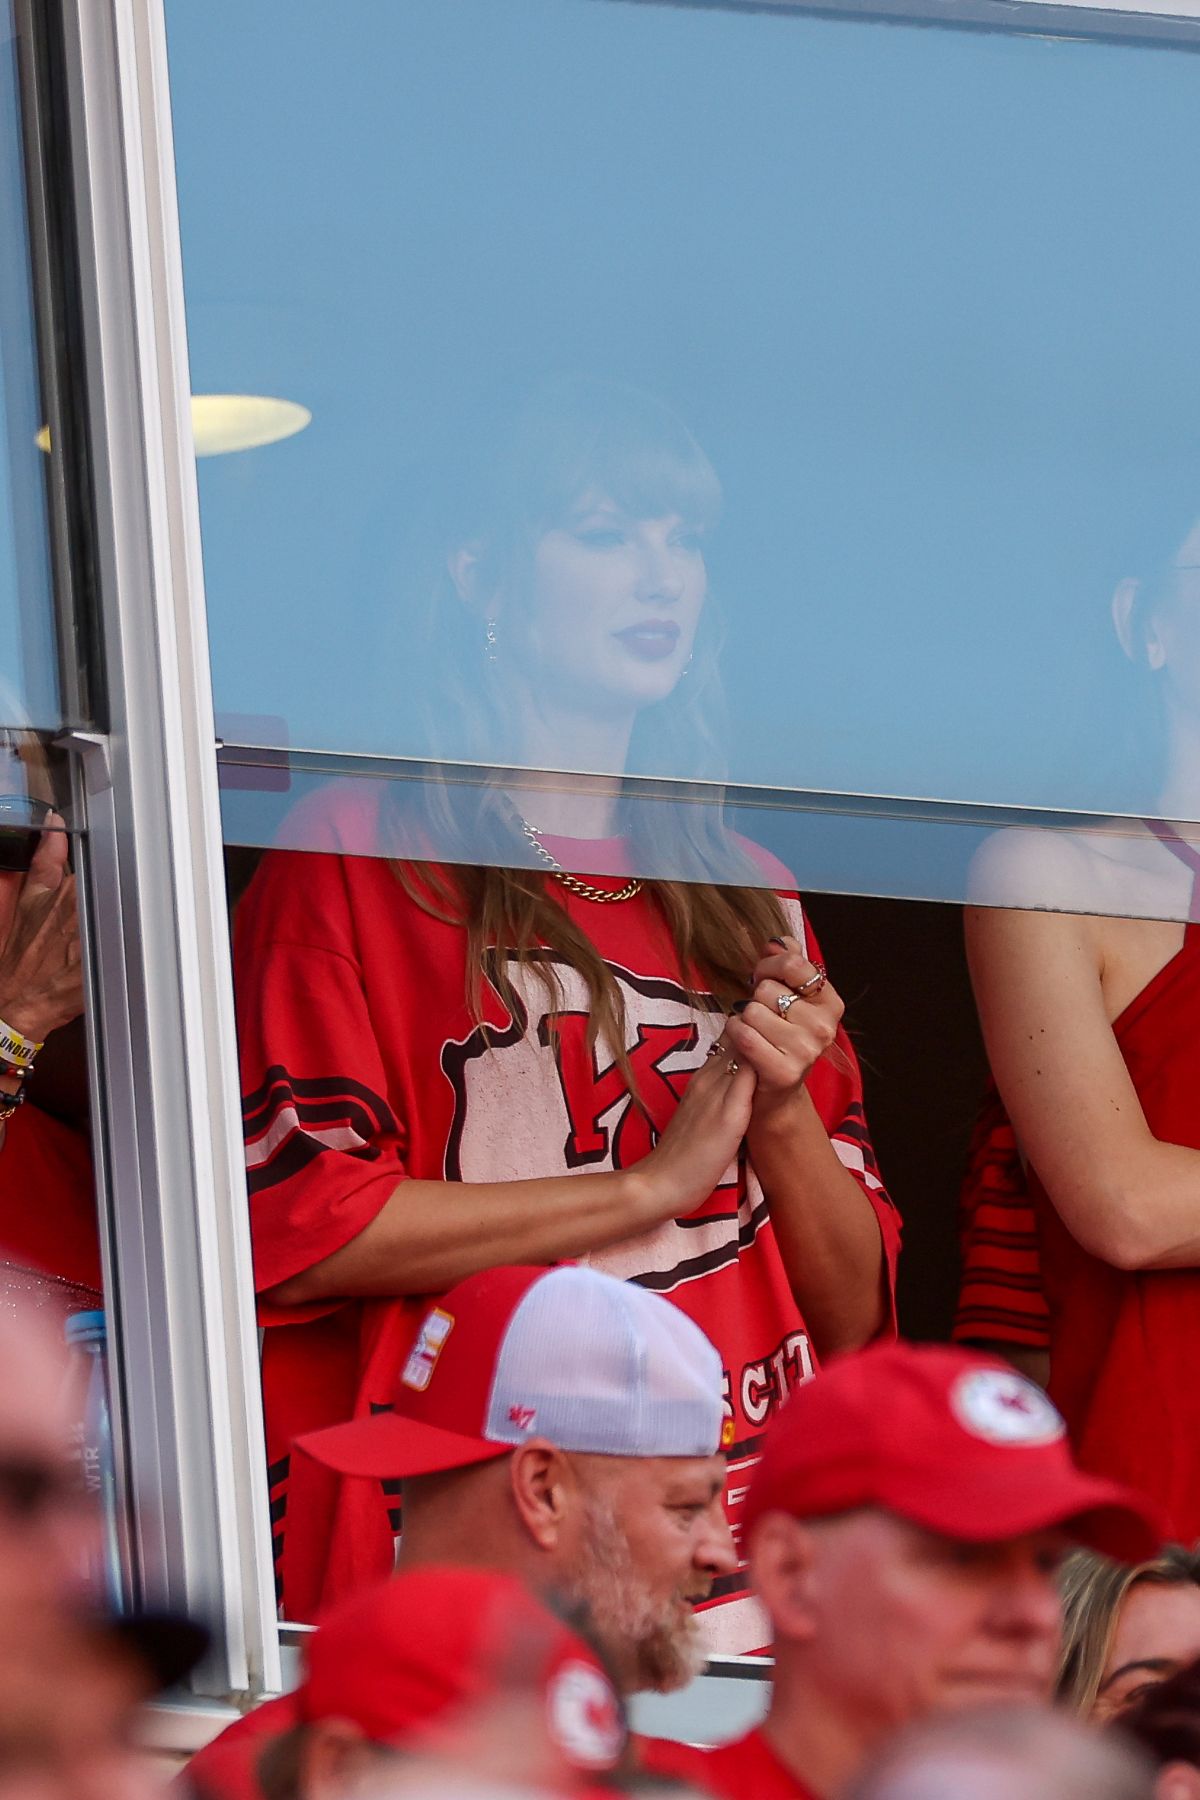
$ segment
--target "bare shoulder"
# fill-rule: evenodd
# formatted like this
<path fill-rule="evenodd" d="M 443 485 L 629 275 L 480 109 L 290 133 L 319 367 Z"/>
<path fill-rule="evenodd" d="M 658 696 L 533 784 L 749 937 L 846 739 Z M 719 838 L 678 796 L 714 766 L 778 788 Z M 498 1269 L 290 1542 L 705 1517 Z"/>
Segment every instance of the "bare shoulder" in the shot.
<path fill-rule="evenodd" d="M 1028 912 L 1082 916 L 1118 921 L 1128 919 L 1176 919 L 1186 917 L 1191 890 L 1191 875 L 1179 860 L 1167 852 L 1139 820 L 1098 820 L 1081 829 L 1011 828 L 995 832 L 980 845 L 969 868 L 967 899 L 972 907 L 1021 909 Z"/>
<path fill-rule="evenodd" d="M 971 906 L 1015 908 L 1027 911 L 1082 913 L 1103 910 L 1103 892 L 1108 886 L 1108 870 L 1086 835 L 1037 828 L 1019 827 L 999 830 L 984 840 L 972 859 L 968 876 L 968 901 Z"/>

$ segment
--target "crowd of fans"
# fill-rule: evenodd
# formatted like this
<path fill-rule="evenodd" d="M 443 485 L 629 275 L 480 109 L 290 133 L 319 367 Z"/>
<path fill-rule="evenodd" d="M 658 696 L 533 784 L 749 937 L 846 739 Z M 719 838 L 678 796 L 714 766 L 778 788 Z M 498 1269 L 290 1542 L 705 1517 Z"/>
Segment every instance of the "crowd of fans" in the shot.
<path fill-rule="evenodd" d="M 197 1800 L 348 1800 L 358 1795 L 684 1793 L 724 1800 L 1084 1800 L 1183 1800 L 1200 1793 L 1200 1615 L 1194 1554 L 1163 1545 L 1154 1503 L 1077 1465 L 1061 1418 L 1038 1386 L 999 1360 L 961 1348 L 884 1342 L 844 1356 L 795 1391 L 768 1430 L 742 1513 L 748 1578 L 768 1620 L 775 1667 L 765 1719 L 737 1741 L 713 1749 L 630 1736 L 625 1707 L 633 1693 L 679 1689 L 704 1663 L 696 1607 L 739 1562 L 723 1508 L 727 1411 L 721 1362 L 702 1332 L 666 1299 L 587 1267 L 506 1267 L 466 1279 L 429 1308 L 399 1376 L 391 1408 L 311 1435 L 300 1454 L 371 1479 L 398 1474 L 412 1512 L 394 1573 L 330 1607 L 309 1640 L 300 1685 L 230 1725 L 175 1778 Z M 98 1519 L 82 1502 L 68 1452 L 61 1349 L 28 1311 L 0 1328 L 0 1800 L 151 1800 L 162 1779 L 135 1743 L 140 1708 L 204 1654 L 204 1634 L 180 1619 L 105 1616 L 80 1580 Z"/>
<path fill-rule="evenodd" d="M 635 804 L 638 771 L 676 765 L 719 784 L 719 623 L 703 548 L 721 497 L 708 457 L 670 410 L 642 393 L 576 380 L 553 384 L 526 407 L 443 533 L 404 684 L 429 752 L 493 770 L 489 780 L 328 787 L 296 810 L 301 850 L 268 850 L 235 909 L 234 955 L 273 1530 L 282 1613 L 315 1626 L 300 1686 L 230 1726 L 179 1777 L 201 1800 L 338 1800 L 361 1793 L 695 1792 L 722 1800 L 1200 1794 L 1200 1560 L 1200 1390 L 1189 1361 L 1200 1247 L 1193 1220 L 1198 927 L 1070 912 L 1077 863 L 1099 867 L 1120 915 L 1124 881 L 1157 883 L 1162 921 L 1192 916 L 1196 853 L 1160 820 L 1111 845 L 1000 833 L 981 859 L 1012 906 L 969 920 L 970 958 L 995 1079 L 972 1158 L 958 1345 L 913 1347 L 896 1336 L 900 1219 L 880 1179 L 844 1013 L 789 871 L 694 797 Z M 130 1745 L 140 1706 L 203 1652 L 194 1626 L 97 1612 L 85 1509 L 65 1449 L 64 1316 L 102 1303 L 86 1144 L 64 1106 L 46 1107 L 48 1059 L 84 1003 L 73 875 L 36 738 L 6 736 L 0 843 L 0 1186 L 7 1320 L 0 1342 L 0 1703 L 0 1800 L 150 1790 L 154 1777 Z M 1197 546 L 1191 529 L 1153 585 L 1123 582 L 1113 608 L 1121 644 L 1161 684 L 1165 814 L 1184 817 L 1194 733 L 1180 620 Z M 767 1716 L 734 1744 L 698 1747 L 630 1738 L 627 1698 L 684 1687 L 710 1655 L 772 1652 Z M 512 772 L 565 765 L 609 777 L 530 790 Z M 1020 911 L 1037 859 L 1057 911 Z"/>

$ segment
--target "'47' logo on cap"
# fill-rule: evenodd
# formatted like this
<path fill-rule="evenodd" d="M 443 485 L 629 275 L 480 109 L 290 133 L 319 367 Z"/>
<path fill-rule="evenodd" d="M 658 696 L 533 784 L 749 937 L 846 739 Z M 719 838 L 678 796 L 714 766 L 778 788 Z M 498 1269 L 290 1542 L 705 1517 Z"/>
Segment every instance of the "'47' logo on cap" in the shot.
<path fill-rule="evenodd" d="M 536 1418 L 536 1408 L 518 1404 L 511 1404 L 508 1410 L 508 1421 L 521 1431 L 528 1431 L 532 1429 Z"/>
<path fill-rule="evenodd" d="M 403 1384 L 421 1393 L 428 1387 L 438 1359 L 455 1322 L 452 1315 L 440 1308 L 434 1308 L 426 1316 L 421 1325 L 405 1366 L 401 1379 Z"/>

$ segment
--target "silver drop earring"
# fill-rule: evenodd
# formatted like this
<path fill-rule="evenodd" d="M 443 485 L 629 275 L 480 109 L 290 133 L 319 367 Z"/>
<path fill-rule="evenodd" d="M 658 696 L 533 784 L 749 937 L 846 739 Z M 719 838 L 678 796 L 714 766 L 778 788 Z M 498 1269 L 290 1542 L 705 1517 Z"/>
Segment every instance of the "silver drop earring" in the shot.
<path fill-rule="evenodd" d="M 496 652 L 497 642 L 496 621 L 488 618 L 485 635 L 487 648 L 487 661 L 494 666 L 498 661 Z"/>

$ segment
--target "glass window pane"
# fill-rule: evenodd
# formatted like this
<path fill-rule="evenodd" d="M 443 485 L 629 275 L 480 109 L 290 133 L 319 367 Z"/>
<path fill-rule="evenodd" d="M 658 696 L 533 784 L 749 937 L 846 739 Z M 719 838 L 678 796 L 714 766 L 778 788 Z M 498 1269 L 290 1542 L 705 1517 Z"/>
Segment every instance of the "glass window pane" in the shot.
<path fill-rule="evenodd" d="M 23 156 L 16 34 L 10 0 L 0 0 L 0 725 L 54 726 L 61 720 L 48 547 L 44 452 L 36 440 L 42 425 L 31 282 L 28 232 L 22 176 Z"/>
<path fill-rule="evenodd" d="M 383 1407 L 428 1295 L 512 1251 L 513 1182 L 524 1257 L 591 1262 L 671 1296 L 712 1331 L 727 1371 L 739 1497 L 761 1433 L 790 1386 L 878 1324 L 824 1340 L 811 1320 L 836 1296 L 872 1320 L 896 1230 L 872 1146 L 885 1145 L 908 1235 L 899 1317 L 906 1330 L 998 1342 L 995 1260 L 956 1257 L 959 1186 L 1003 1132 L 1020 1177 L 1013 1130 L 977 1105 L 987 1074 L 960 933 L 959 902 L 1182 919 L 1193 909 L 1186 845 L 1146 821 L 1194 814 L 1193 593 L 1200 500 L 1187 329 L 1197 267 L 1193 157 L 1200 61 L 1173 50 L 887 27 L 727 8 L 563 0 L 357 2 L 338 31 L 316 4 L 287 9 L 288 79 L 279 79 L 282 8 L 258 0 L 205 14 L 169 3 L 200 480 L 235 942 L 248 1174 L 260 1309 L 272 1518 L 288 1614 L 307 1619 L 362 1567 L 390 1567 L 401 1512 L 396 1482 L 333 1502 L 292 1447 L 308 1428 Z M 546 1183 L 618 1175 L 659 1152 L 777 933 L 813 927 L 848 1009 L 844 1051 L 805 1072 L 823 1126 L 790 1161 L 879 1223 L 869 1256 L 821 1294 L 770 1259 L 764 1220 L 784 1221 L 787 1184 L 751 1125 L 664 1217 L 560 1234 Z M 750 1652 L 765 1639 L 735 1575 L 706 1619 L 710 1645 Z M 1012 1341 L 1045 1358 L 1045 1296 L 1033 1268 Z M 1151 983 L 1183 933 L 1171 926 L 1138 939 Z M 722 891 L 645 892 L 634 876 L 720 884 Z M 511 880 L 513 867 L 565 877 L 560 887 Z M 482 1213 L 452 1244 L 456 1207 Z M 827 892 L 806 917 L 794 889 Z"/>
<path fill-rule="evenodd" d="M 743 9 L 540 0 L 355 4 L 337 32 L 320 4 L 288 12 L 288 80 L 278 80 L 279 8 L 168 6 L 215 683 L 230 743 L 735 785 L 754 803 L 755 838 L 814 882 L 899 894 L 1007 890 L 971 853 L 1001 807 L 1093 816 L 1197 813 L 1183 745 L 1193 704 L 1200 466 L 1191 312 L 1200 256 L 1194 165 L 1200 60 L 1184 50 L 872 25 Z M 681 876 L 729 844 L 697 805 L 691 831 L 623 832 L 645 873 L 656 855 Z M 828 847 L 846 828 L 780 818 L 797 794 L 824 813 L 846 795 L 883 796 L 888 806 L 856 809 L 851 873 Z M 594 806 L 570 796 L 532 824 L 568 838 L 596 837 Z M 465 802 L 455 823 L 462 858 L 495 857 L 497 825 Z M 950 804 L 936 831 L 892 830 L 893 802 Z M 522 860 L 521 823 L 499 829 L 508 860 Z"/>
<path fill-rule="evenodd" d="M 906 1223 L 898 1318 L 908 1333 L 994 1344 L 1042 1375 L 1061 1298 L 1079 1316 L 1077 1377 L 1105 1353 L 1088 1339 L 1079 1247 L 1038 1266 L 1034 1206 L 1051 1223 L 1106 1192 L 1105 1128 L 1053 1164 L 1062 1117 L 1083 1116 L 1070 1039 L 1078 1010 L 1117 1093 L 1126 1022 L 1189 967 L 1194 856 L 1170 820 L 1194 818 L 1200 463 L 1188 328 L 1198 266 L 1194 158 L 1200 61 L 1177 50 L 924 30 L 727 7 L 560 0 L 358 0 L 332 30 L 326 7 L 220 4 L 204 18 L 169 0 L 206 567 L 235 943 L 248 1173 L 260 1308 L 271 1508 L 286 1612 L 305 1619 L 368 1566 L 383 1573 L 405 1528 L 395 1468 L 335 1499 L 292 1446 L 308 1428 L 385 1407 L 429 1294 L 510 1253 L 514 1180 L 523 1256 L 588 1261 L 669 1295 L 711 1331 L 727 1373 L 737 1509 L 760 1436 L 791 1385 L 821 1367 L 831 1297 L 871 1319 L 897 1227 L 881 1176 Z M 792 1147 L 806 1205 L 820 1184 L 880 1224 L 869 1255 L 818 1293 L 768 1248 L 787 1237 L 787 1181 L 754 1123 L 667 1217 L 559 1236 L 547 1184 L 619 1175 L 659 1153 L 737 1014 L 769 930 L 813 931 L 847 1009 L 844 1060 L 818 1058 L 804 1078 L 825 1130 Z M 1054 1100 L 1022 1113 L 1023 1065 L 992 1054 L 1004 1101 L 993 1095 L 962 942 L 961 900 L 1004 903 L 987 920 L 1035 947 L 993 974 L 986 1049 L 1023 1029 L 1042 968 L 1038 930 L 1075 931 L 1053 911 L 1094 911 L 1072 1005 L 1056 1009 Z M 765 1640 L 736 1571 L 703 1621 L 709 1646 L 748 1652 Z M 1136 1088 L 1157 1145 L 1185 1153 L 1192 1117 L 1170 1119 Z M 721 884 L 722 890 L 643 891 L 634 876 Z M 704 950 L 680 927 L 724 908 Z M 567 877 L 560 887 L 511 879 L 513 867 Z M 1094 1259 L 1119 1284 L 1120 1237 Z M 1024 1168 L 1017 1133 L 1029 1129 L 1042 1173 Z"/>
<path fill-rule="evenodd" d="M 124 1510 L 130 1490 L 121 1472 L 120 1381 L 110 1313 L 106 1312 L 92 1140 L 93 1076 L 84 1017 L 85 981 L 78 923 L 87 853 L 74 817 L 68 756 L 54 740 L 62 724 L 47 498 L 48 443 L 43 425 L 29 224 L 22 101 L 31 48 L 9 0 L 0 0 L 0 1307 L 36 1316 L 63 1357 L 57 1380 L 65 1407 L 74 1483 L 87 1497 L 84 1526 L 54 1542 L 30 1512 L 30 1556 L 40 1567 L 37 1600 L 59 1584 L 76 1601 L 83 1581 L 95 1600 L 120 1605 L 129 1588 L 131 1538 Z M 53 1421 L 48 1413 L 46 1449 L 51 1450 Z"/>

